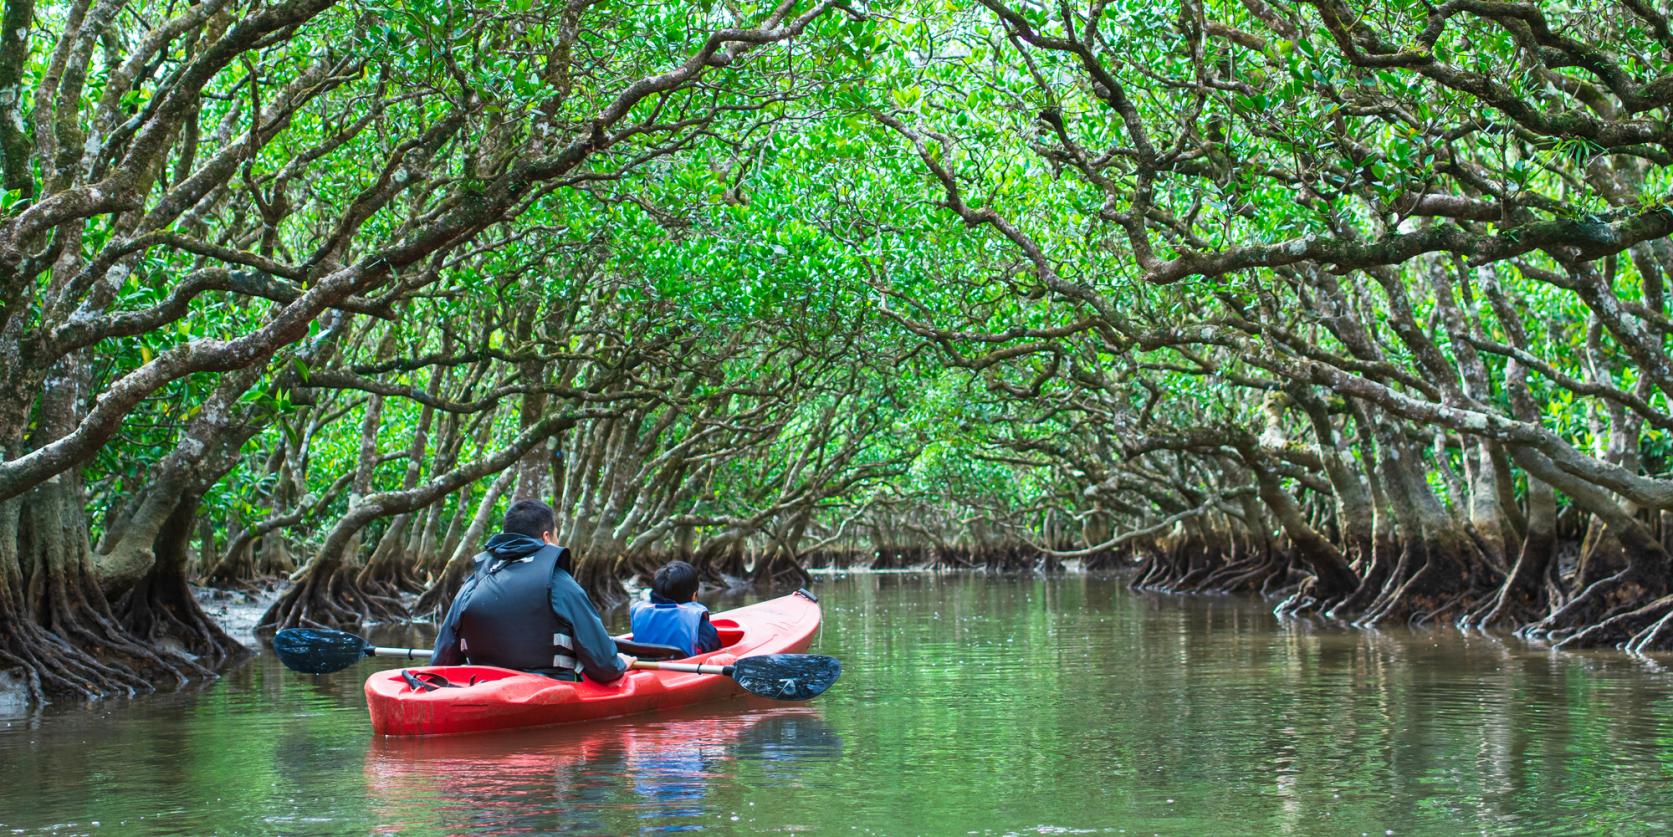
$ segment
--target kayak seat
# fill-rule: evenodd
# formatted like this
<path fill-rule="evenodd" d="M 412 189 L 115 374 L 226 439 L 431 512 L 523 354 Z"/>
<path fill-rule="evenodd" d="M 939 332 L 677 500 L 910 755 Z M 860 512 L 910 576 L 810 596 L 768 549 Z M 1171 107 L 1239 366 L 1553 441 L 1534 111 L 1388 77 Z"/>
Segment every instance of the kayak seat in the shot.
<path fill-rule="evenodd" d="M 638 658 L 650 660 L 669 660 L 682 658 L 686 656 L 685 652 L 681 649 L 673 646 L 636 642 L 630 637 L 617 639 L 615 643 L 618 651 Z"/>
<path fill-rule="evenodd" d="M 717 631 L 723 648 L 734 645 L 743 640 L 744 631 L 735 620 L 724 618 L 711 619 L 711 624 Z"/>

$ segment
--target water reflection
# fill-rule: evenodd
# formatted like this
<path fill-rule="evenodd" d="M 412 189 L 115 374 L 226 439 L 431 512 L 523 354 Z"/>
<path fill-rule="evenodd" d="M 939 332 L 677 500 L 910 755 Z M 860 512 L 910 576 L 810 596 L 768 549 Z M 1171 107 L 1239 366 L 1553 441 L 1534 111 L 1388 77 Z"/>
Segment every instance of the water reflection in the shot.
<path fill-rule="evenodd" d="M 775 788 L 792 788 L 810 764 L 842 757 L 842 738 L 819 716 L 817 708 L 748 701 L 741 712 L 690 711 L 644 719 L 483 735 L 420 738 L 380 738 L 373 740 L 365 758 L 366 787 L 386 831 L 467 829 L 495 833 L 525 832 L 602 833 L 696 830 L 723 820 L 752 776 L 770 780 Z"/>
<path fill-rule="evenodd" d="M 1657 663 L 1610 653 L 1555 653 L 1503 637 L 1399 629 L 1360 631 L 1312 622 L 1278 622 L 1259 600 L 1131 595 L 1116 578 L 993 579 L 916 574 L 820 579 L 826 622 L 813 650 L 843 658 L 847 674 L 812 705 L 724 704 L 702 711 L 500 735 L 408 740 L 372 738 L 360 686 L 375 664 L 323 678 L 294 675 L 263 656 L 201 691 L 82 706 L 54 706 L 19 723 L 0 720 L 0 830 L 139 833 L 627 833 L 707 827 L 725 833 L 802 830 L 894 834 L 1114 831 L 1201 834 L 1666 833 L 1673 825 L 1673 677 Z M 423 631 L 379 643 L 428 643 Z"/>

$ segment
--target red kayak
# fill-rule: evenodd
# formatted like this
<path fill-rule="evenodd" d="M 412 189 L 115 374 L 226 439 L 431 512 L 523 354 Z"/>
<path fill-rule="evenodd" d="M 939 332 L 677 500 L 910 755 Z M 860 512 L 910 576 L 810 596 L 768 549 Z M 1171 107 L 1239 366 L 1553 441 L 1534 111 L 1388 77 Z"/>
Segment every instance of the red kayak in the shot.
<path fill-rule="evenodd" d="M 365 689 L 373 730 L 378 734 L 397 736 L 460 734 L 588 721 L 671 709 L 740 695 L 744 692 L 731 677 L 664 671 L 634 670 L 610 685 L 585 681 L 573 683 L 499 667 L 464 665 L 396 669 L 377 672 L 367 679 Z M 712 620 L 724 644 L 720 650 L 690 658 L 689 662 L 725 665 L 747 656 L 805 652 L 821 622 L 821 610 L 814 599 L 798 593 L 715 615 Z M 413 689 L 407 678 L 431 671 L 462 688 Z"/>

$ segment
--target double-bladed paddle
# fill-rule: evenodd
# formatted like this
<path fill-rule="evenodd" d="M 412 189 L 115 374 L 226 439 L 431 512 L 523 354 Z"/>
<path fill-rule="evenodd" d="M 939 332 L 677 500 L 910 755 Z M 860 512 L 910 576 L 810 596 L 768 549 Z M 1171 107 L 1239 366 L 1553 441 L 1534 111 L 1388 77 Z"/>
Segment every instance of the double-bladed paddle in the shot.
<path fill-rule="evenodd" d="M 783 700 L 808 700 L 826 691 L 840 677 L 841 667 L 839 660 L 829 656 L 798 654 L 773 654 L 741 658 L 729 664 L 664 662 L 636 659 L 630 664 L 633 669 L 659 670 L 732 677 L 745 691 L 764 697 Z M 378 647 L 357 635 L 340 631 L 293 628 L 279 631 L 274 636 L 273 647 L 277 657 L 287 668 L 304 673 L 323 674 L 345 669 L 370 656 L 402 657 L 409 659 L 427 658 L 432 652 L 428 649 Z M 616 640 L 617 648 L 623 653 L 645 656 L 682 656 L 683 652 L 672 647 Z"/>

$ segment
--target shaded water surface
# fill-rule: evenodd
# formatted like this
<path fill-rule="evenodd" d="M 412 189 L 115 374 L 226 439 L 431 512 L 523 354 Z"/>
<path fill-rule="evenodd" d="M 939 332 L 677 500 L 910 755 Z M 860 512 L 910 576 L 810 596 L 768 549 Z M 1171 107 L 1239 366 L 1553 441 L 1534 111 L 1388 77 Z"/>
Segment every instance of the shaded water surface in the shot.
<path fill-rule="evenodd" d="M 1660 833 L 1673 828 L 1673 677 L 1653 663 L 1612 654 L 1554 654 L 1512 642 L 1442 631 L 1373 633 L 1276 622 L 1259 601 L 1145 597 L 1096 577 L 1006 581 L 914 575 L 865 575 L 821 580 L 827 622 L 814 650 L 843 658 L 846 675 L 826 697 L 807 705 L 749 704 L 601 725 L 449 739 L 375 740 L 369 733 L 360 686 L 365 670 L 316 679 L 284 672 L 266 655 L 196 692 L 48 711 L 30 718 L 0 719 L 0 830 L 267 833 L 637 832 L 686 830 L 911 833 Z"/>

